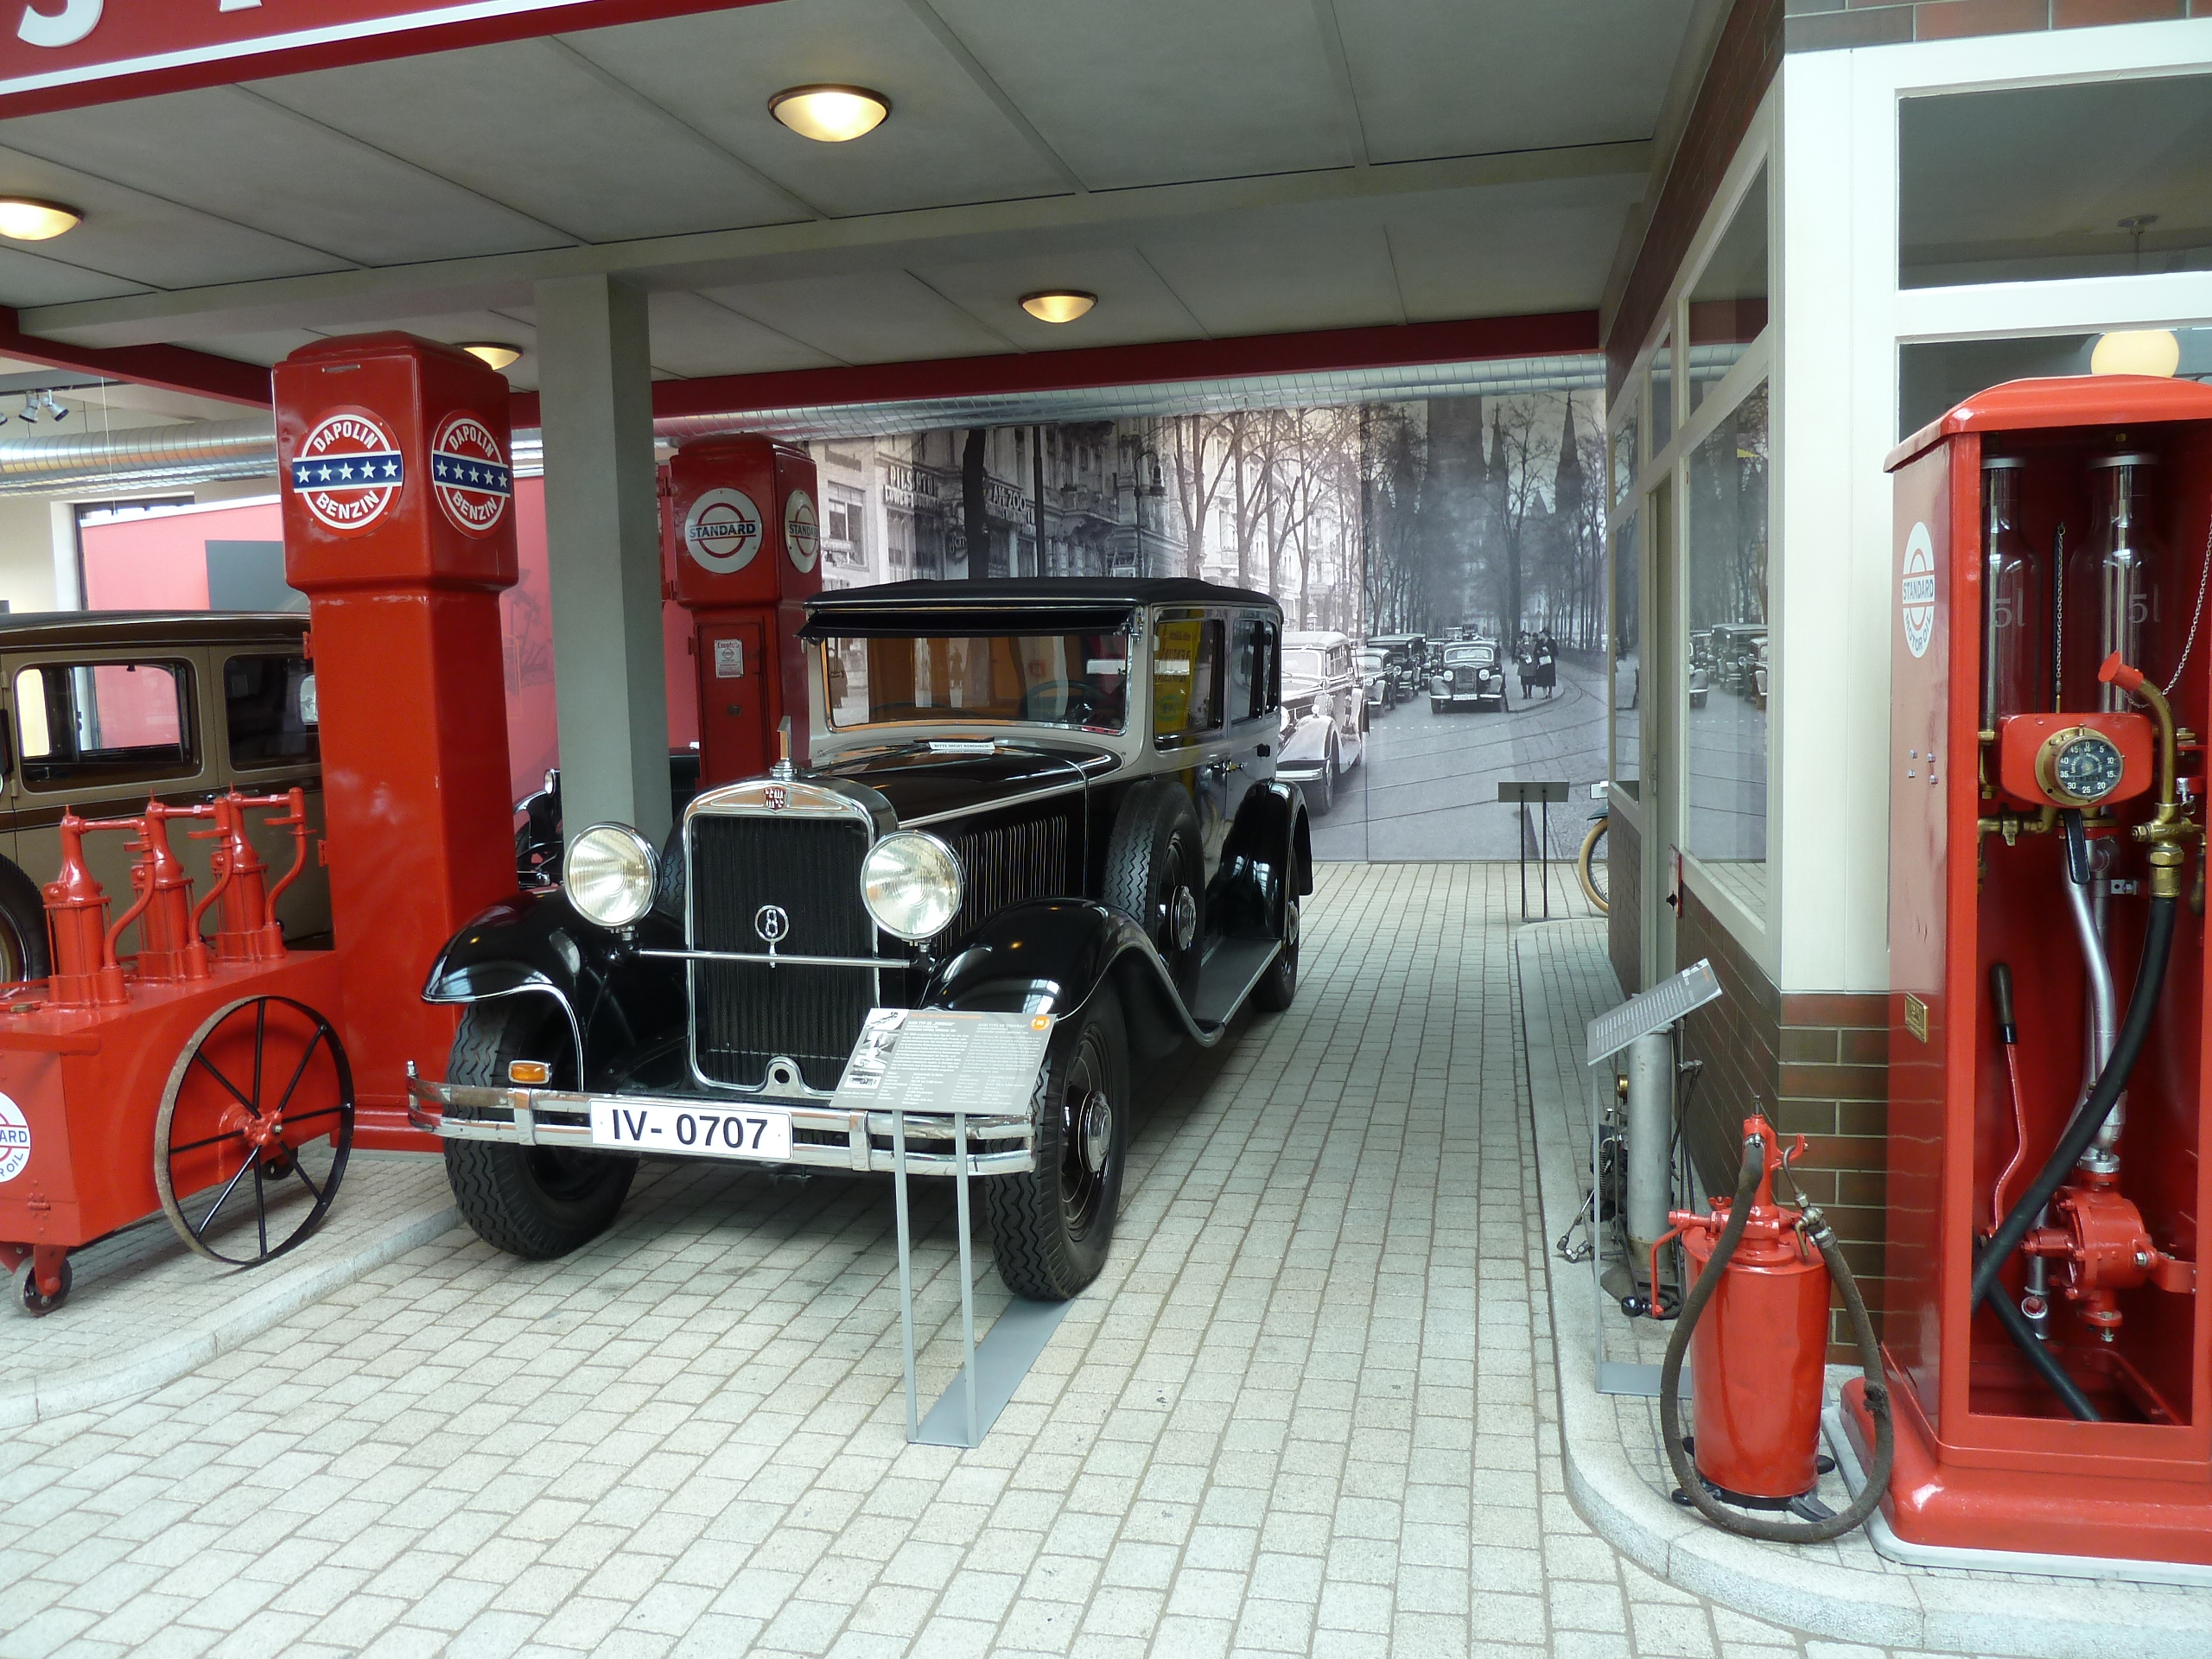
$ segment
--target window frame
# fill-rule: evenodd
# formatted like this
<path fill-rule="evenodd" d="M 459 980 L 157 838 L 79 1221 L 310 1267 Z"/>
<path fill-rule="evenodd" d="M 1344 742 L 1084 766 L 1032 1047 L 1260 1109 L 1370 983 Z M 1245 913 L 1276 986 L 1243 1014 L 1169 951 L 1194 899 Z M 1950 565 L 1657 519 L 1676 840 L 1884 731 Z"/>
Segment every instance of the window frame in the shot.
<path fill-rule="evenodd" d="M 200 671 L 203 665 L 188 652 L 165 656 L 157 646 L 146 653 L 127 657 L 111 653 L 41 653 L 8 659 L 4 664 L 8 735 L 11 746 L 15 787 L 26 795 L 86 794 L 111 786 L 133 788 L 148 784 L 187 785 L 207 773 L 212 762 L 204 721 L 200 718 Z M 25 673 L 50 670 L 95 670 L 105 667 L 156 667 L 172 671 L 176 683 L 181 760 L 178 765 L 156 764 L 108 772 L 82 769 L 82 753 L 67 764 L 28 754 L 24 745 L 19 682 Z M 79 768 L 73 776 L 49 782 L 35 780 L 30 771 L 34 765 L 68 764 Z"/>

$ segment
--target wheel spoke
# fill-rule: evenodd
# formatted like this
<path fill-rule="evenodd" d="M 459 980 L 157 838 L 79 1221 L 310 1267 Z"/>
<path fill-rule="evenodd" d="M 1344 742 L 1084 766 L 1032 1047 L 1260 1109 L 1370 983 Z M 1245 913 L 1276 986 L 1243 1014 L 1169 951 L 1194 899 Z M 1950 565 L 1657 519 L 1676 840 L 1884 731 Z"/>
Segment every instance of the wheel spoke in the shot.
<path fill-rule="evenodd" d="M 325 1027 L 318 1024 L 314 1035 L 306 1047 L 275 1109 L 276 1115 L 281 1117 L 315 1051 L 323 1040 Z M 257 1052 L 257 1073 L 260 1059 Z"/>
<path fill-rule="evenodd" d="M 284 1116 L 283 1122 L 286 1127 L 322 1117 L 343 1115 L 346 1108 L 342 1103 Z"/>
<path fill-rule="evenodd" d="M 180 1145 L 172 1145 L 168 1150 L 172 1160 L 178 1154 L 199 1150 L 244 1135 L 243 1129 L 234 1129 L 198 1141 Z"/>
<path fill-rule="evenodd" d="M 266 1038 L 266 1015 L 269 1000 L 263 998 L 256 1001 L 256 1032 L 254 1050 L 252 1090 L 252 1104 L 257 1113 L 261 1101 L 264 1063 Z"/>
<path fill-rule="evenodd" d="M 323 1192 L 307 1174 L 296 1152 L 291 1160 L 292 1171 L 307 1187 L 318 1205 L 323 1201 Z"/>
<path fill-rule="evenodd" d="M 228 1093 L 257 1118 L 260 1116 L 257 1107 L 235 1084 L 207 1059 L 204 1048 L 194 1050 L 193 1061 L 217 1080 Z"/>
<path fill-rule="evenodd" d="M 199 1227 L 191 1230 L 195 1241 L 204 1240 L 207 1231 L 239 1181 L 248 1171 L 257 1167 L 257 1161 L 250 1157 L 248 1161 L 231 1178 L 214 1204 L 202 1218 Z"/>
<path fill-rule="evenodd" d="M 252 1166 L 255 1179 L 255 1195 L 259 1255 L 264 1258 L 269 1254 L 266 1200 L 260 1161 L 257 1158 Z"/>

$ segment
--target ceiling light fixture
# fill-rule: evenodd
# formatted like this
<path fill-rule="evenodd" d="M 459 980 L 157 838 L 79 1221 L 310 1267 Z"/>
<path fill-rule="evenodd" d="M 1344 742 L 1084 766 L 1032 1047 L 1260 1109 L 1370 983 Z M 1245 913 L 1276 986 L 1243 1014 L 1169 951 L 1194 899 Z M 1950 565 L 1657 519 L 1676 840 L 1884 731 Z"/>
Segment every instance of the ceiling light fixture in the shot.
<path fill-rule="evenodd" d="M 58 203 L 24 197 L 0 197 L 0 237 L 20 240 L 38 241 L 55 238 L 75 227 L 84 218 L 79 210 Z"/>
<path fill-rule="evenodd" d="M 860 137 L 878 127 L 888 116 L 891 103 L 883 94 L 861 87 L 836 85 L 809 85 L 780 91 L 769 100 L 768 109 L 775 119 L 802 137 L 824 143 L 843 143 Z"/>
<path fill-rule="evenodd" d="M 57 423 L 67 419 L 70 412 L 69 408 L 58 401 L 54 389 L 47 389 L 42 394 L 43 406 Z"/>
<path fill-rule="evenodd" d="M 26 391 L 22 408 L 19 412 L 19 418 L 27 423 L 35 423 L 38 419 L 38 406 L 35 392 Z"/>
<path fill-rule="evenodd" d="M 481 341 L 461 344 L 460 349 L 477 358 L 495 371 L 503 371 L 519 359 L 524 353 L 521 346 L 505 342 Z"/>
<path fill-rule="evenodd" d="M 2091 374 L 2127 374 L 2168 378 L 2175 375 L 2179 366 L 2180 346 L 2177 336 L 2171 329 L 2111 331 L 2099 336 L 2092 350 Z"/>
<path fill-rule="evenodd" d="M 1090 311 L 1096 302 L 1096 295 L 1084 291 L 1056 289 L 1033 293 L 1023 296 L 1020 302 L 1021 308 L 1033 317 L 1048 323 L 1063 324 L 1077 320 Z"/>

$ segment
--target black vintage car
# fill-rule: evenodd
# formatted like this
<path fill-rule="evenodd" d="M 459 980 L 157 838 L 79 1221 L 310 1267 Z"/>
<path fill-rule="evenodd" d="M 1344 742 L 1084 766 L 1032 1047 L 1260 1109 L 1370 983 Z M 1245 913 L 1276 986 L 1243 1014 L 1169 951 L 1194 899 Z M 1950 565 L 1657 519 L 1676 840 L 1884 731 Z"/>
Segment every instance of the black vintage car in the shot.
<path fill-rule="evenodd" d="M 1018 1294 L 1065 1299 L 1096 1275 L 1114 1228 L 1129 1127 L 1133 1059 L 1220 1040 L 1240 1007 L 1287 1008 L 1296 991 L 1300 898 L 1312 888 L 1307 821 L 1299 791 L 1273 776 L 1280 729 L 1281 613 L 1266 595 L 1189 581 L 911 582 L 826 594 L 809 601 L 810 765 L 700 791 L 662 849 L 621 824 L 588 828 L 569 842 L 557 888 L 519 893 L 474 919 L 433 964 L 425 998 L 467 1006 L 442 1083 L 412 1082 L 414 1122 L 445 1137 L 448 1169 L 461 1212 L 495 1246 L 537 1259 L 572 1250 L 611 1223 L 637 1163 L 607 1122 L 650 1109 L 725 1124 L 721 1142 L 693 1154 L 857 1172 L 893 1168 L 893 1122 L 840 1089 L 874 1009 L 950 1009 L 1051 1017 L 1050 1044 L 1027 1113 L 970 1116 L 958 1147 L 951 1116 L 906 1117 L 910 1172 L 978 1176 L 1001 1275 Z"/>

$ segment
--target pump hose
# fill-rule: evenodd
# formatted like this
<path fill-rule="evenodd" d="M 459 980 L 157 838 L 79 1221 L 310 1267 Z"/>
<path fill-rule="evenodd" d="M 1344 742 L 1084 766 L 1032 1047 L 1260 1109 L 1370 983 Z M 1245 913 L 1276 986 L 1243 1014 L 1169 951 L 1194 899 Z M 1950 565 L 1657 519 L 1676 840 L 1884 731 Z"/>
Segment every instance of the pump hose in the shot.
<path fill-rule="evenodd" d="M 2142 1050 L 2158 1004 L 2177 919 L 2177 899 L 2152 898 L 2137 978 L 2114 1046 L 2087 1098 L 2031 1185 L 2014 1204 L 1977 1258 L 1972 1281 L 1972 1305 L 1978 1306 L 1991 1296 L 2003 1267 L 2079 1159 L 2093 1142 L 2124 1090 Z"/>
<path fill-rule="evenodd" d="M 1879 1345 L 1868 1312 L 1833 1231 L 1816 1206 L 1807 1206 L 1808 1232 L 1841 1293 L 1860 1355 L 1866 1407 L 1877 1433 L 1873 1461 L 1859 1493 L 1846 1509 L 1823 1520 L 1809 1522 L 1770 1520 L 1730 1510 L 1708 1492 L 1682 1442 L 1678 1386 L 1694 1329 L 1718 1287 L 1745 1229 L 1764 1166 L 1764 1143 L 1756 1135 L 1745 1138 L 1744 1160 L 1729 1217 L 1712 1254 L 1681 1306 L 1662 1365 L 1659 1399 L 1662 1441 L 1681 1491 L 1705 1518 L 1726 1531 L 1769 1542 L 1813 1543 L 1830 1541 L 1859 1528 L 1871 1516 L 1888 1491 L 1894 1457 L 1894 1430 Z"/>

